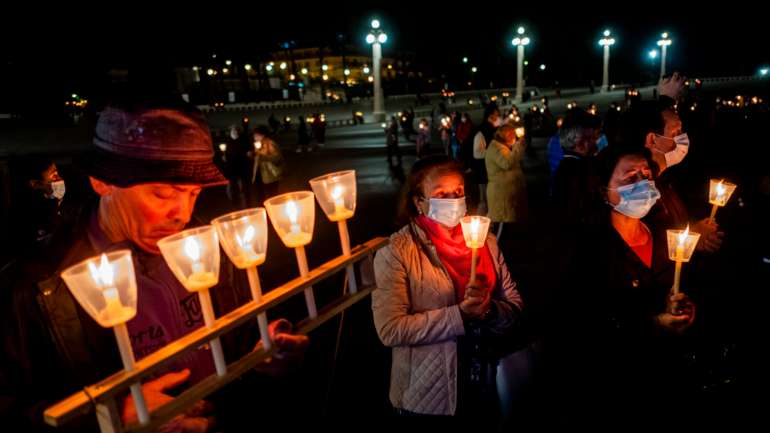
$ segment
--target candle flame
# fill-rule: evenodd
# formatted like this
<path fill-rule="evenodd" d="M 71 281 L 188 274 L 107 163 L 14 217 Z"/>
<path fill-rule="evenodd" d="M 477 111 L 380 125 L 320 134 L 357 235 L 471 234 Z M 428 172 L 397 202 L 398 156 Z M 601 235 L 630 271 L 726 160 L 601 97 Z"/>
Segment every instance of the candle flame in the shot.
<path fill-rule="evenodd" d="M 198 243 L 194 237 L 188 237 L 185 241 L 184 245 L 184 249 L 185 253 L 192 261 L 196 262 L 200 260 L 200 247 Z"/>
<path fill-rule="evenodd" d="M 471 219 L 471 225 L 470 223 L 471 232 L 476 236 L 478 235 L 480 224 L 480 219 L 475 217 Z"/>
<path fill-rule="evenodd" d="M 684 244 L 688 237 L 689 233 L 689 226 L 688 224 L 685 231 L 681 233 L 678 237 L 679 243 L 679 245 L 684 245 Z"/>
<path fill-rule="evenodd" d="M 260 141 L 255 141 L 254 144 L 256 150 L 260 150 L 262 146 L 262 142 Z"/>
<path fill-rule="evenodd" d="M 290 200 L 291 201 L 288 201 L 285 207 L 285 212 L 289 219 L 292 224 L 296 224 L 298 219 L 298 210 L 296 205 L 294 201 Z"/>
<path fill-rule="evenodd" d="M 720 198 L 722 196 L 726 193 L 726 189 L 724 185 L 723 184 L 723 180 L 719 180 L 721 181 L 716 185 L 716 190 L 717 194 Z"/>
<path fill-rule="evenodd" d="M 114 272 L 112 266 L 107 259 L 106 254 L 102 254 L 101 256 L 99 268 L 96 267 L 93 262 L 89 262 L 88 265 L 89 270 L 94 281 L 98 284 L 102 286 L 112 286 L 114 281 Z"/>
<path fill-rule="evenodd" d="M 343 191 L 343 189 L 340 185 L 336 185 L 333 189 L 331 193 L 332 198 L 336 201 L 340 199 L 342 195 Z"/>

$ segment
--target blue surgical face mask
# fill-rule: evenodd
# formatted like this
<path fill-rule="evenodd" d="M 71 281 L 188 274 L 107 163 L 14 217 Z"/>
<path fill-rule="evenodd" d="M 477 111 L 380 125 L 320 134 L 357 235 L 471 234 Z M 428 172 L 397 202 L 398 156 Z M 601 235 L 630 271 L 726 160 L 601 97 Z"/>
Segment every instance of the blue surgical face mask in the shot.
<path fill-rule="evenodd" d="M 453 228 L 459 224 L 462 217 L 464 217 L 466 213 L 466 206 L 465 197 L 450 199 L 429 198 L 429 208 L 427 216 L 431 219 L 449 228 Z"/>
<path fill-rule="evenodd" d="M 631 218 L 640 219 L 645 216 L 660 197 L 660 193 L 655 186 L 653 181 L 645 179 L 630 185 L 621 186 L 615 189 L 620 196 L 620 202 L 613 206 L 616 211 Z"/>

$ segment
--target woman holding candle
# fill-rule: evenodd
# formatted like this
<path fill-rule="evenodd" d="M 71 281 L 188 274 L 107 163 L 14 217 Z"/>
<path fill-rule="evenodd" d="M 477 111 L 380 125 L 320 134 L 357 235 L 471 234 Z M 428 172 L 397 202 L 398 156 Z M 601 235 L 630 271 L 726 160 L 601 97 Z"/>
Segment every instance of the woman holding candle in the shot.
<path fill-rule="evenodd" d="M 516 135 L 516 127 L 509 125 L 503 125 L 497 131 L 485 154 L 485 163 L 488 176 L 487 197 L 489 210 L 487 216 L 494 222 L 499 224 L 496 229 L 498 240 L 501 236 L 503 224 L 520 222 L 525 219 L 528 213 L 528 207 L 526 181 L 521 165 L 525 147 L 524 140 Z"/>
<path fill-rule="evenodd" d="M 390 245 L 377 253 L 374 264 L 377 289 L 371 294 L 375 325 L 381 340 L 393 350 L 390 400 L 397 412 L 406 415 L 477 416 L 482 419 L 493 407 L 495 360 L 490 358 L 484 339 L 509 332 L 516 325 L 522 306 L 522 301 L 493 237 L 488 238 L 484 247 L 479 249 L 475 286 L 469 285 L 472 250 L 466 246 L 459 221 L 465 213 L 465 196 L 463 174 L 460 166 L 447 157 L 437 155 L 419 160 L 413 167 L 408 180 L 401 211 L 408 224 L 392 236 Z"/>
<path fill-rule="evenodd" d="M 681 361 L 680 336 L 694 323 L 695 306 L 685 293 L 671 294 L 673 278 L 673 262 L 669 260 L 667 245 L 655 242 L 652 232 L 642 220 L 660 196 L 651 179 L 652 172 L 644 156 L 638 153 L 625 154 L 610 150 L 603 156 L 599 172 L 605 200 L 609 207 L 605 221 L 596 232 L 582 233 L 583 239 L 576 244 L 581 247 L 572 259 L 573 270 L 567 272 L 552 313 L 554 327 L 545 357 L 554 370 L 545 374 L 565 400 L 562 404 L 584 420 L 596 418 L 595 407 L 602 407 L 602 417 L 624 416 L 648 406 L 651 398 L 659 402 L 670 397 L 675 399 L 680 394 L 661 392 L 667 387 L 686 382 Z M 569 392 L 579 390 L 577 395 Z"/>
<path fill-rule="evenodd" d="M 253 141 L 254 149 L 251 153 L 253 156 L 254 164 L 251 182 L 260 184 L 258 202 L 261 203 L 265 200 L 278 194 L 279 181 L 282 179 L 284 170 L 284 158 L 276 142 L 269 137 L 268 130 L 266 126 L 258 126 L 253 133 Z"/>

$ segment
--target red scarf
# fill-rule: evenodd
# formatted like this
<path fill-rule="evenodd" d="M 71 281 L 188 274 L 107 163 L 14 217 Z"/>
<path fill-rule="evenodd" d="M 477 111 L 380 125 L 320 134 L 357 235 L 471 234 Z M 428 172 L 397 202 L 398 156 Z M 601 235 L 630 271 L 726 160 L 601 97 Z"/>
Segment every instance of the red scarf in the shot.
<path fill-rule="evenodd" d="M 460 224 L 448 231 L 436 221 L 430 219 L 424 215 L 420 215 L 415 220 L 418 226 L 424 230 L 435 247 L 440 260 L 448 272 L 458 296 L 458 301 L 464 299 L 465 291 L 470 279 L 472 252 L 466 245 Z M 476 271 L 477 286 L 482 290 L 487 291 L 494 290 L 496 283 L 496 273 L 493 259 L 488 246 L 485 244 L 478 252 Z"/>

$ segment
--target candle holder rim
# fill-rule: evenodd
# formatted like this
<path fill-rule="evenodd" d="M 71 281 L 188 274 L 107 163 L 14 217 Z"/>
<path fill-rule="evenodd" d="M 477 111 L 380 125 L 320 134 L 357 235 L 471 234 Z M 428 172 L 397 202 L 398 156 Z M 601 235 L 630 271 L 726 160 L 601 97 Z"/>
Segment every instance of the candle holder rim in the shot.
<path fill-rule="evenodd" d="M 464 220 L 469 222 L 470 221 L 475 217 L 481 219 L 479 220 L 483 222 L 490 221 L 491 223 L 491 219 L 485 216 L 477 215 L 467 215 L 461 218 L 461 222 Z"/>
<path fill-rule="evenodd" d="M 211 225 L 215 226 L 219 224 L 237 220 L 245 216 L 252 215 L 258 215 L 261 213 L 266 213 L 266 209 L 263 207 L 252 208 L 244 209 L 227 213 L 219 216 L 211 220 Z"/>
<path fill-rule="evenodd" d="M 310 185 L 320 182 L 329 178 L 331 178 L 346 175 L 352 173 L 355 177 L 356 171 L 355 169 L 350 169 L 348 170 L 343 170 L 330 173 L 315 177 L 309 180 Z"/>
<path fill-rule="evenodd" d="M 300 190 L 302 191 L 297 191 L 289 192 L 276 196 L 272 197 L 264 202 L 266 209 L 268 206 L 278 206 L 282 205 L 286 202 L 292 200 L 304 200 L 310 197 L 314 198 L 314 191 Z"/>
<path fill-rule="evenodd" d="M 217 236 L 216 231 L 212 225 L 205 225 L 196 227 L 184 230 L 178 233 L 173 234 L 165 237 L 161 239 L 157 242 L 159 249 L 161 246 L 161 244 L 166 245 L 170 243 L 182 240 L 188 237 L 200 234 L 209 231 L 213 231 L 215 237 Z"/>
<path fill-rule="evenodd" d="M 94 261 L 98 263 L 100 261 L 103 254 L 107 256 L 107 260 L 111 263 L 114 261 L 109 259 L 111 256 L 122 255 L 128 252 L 128 257 L 132 259 L 132 251 L 126 247 L 122 249 L 106 252 L 101 253 L 95 256 L 90 257 L 80 261 L 68 267 L 60 273 L 63 275 L 69 275 L 75 272 L 75 269 L 78 269 L 83 266 L 87 267 L 87 263 Z"/>

